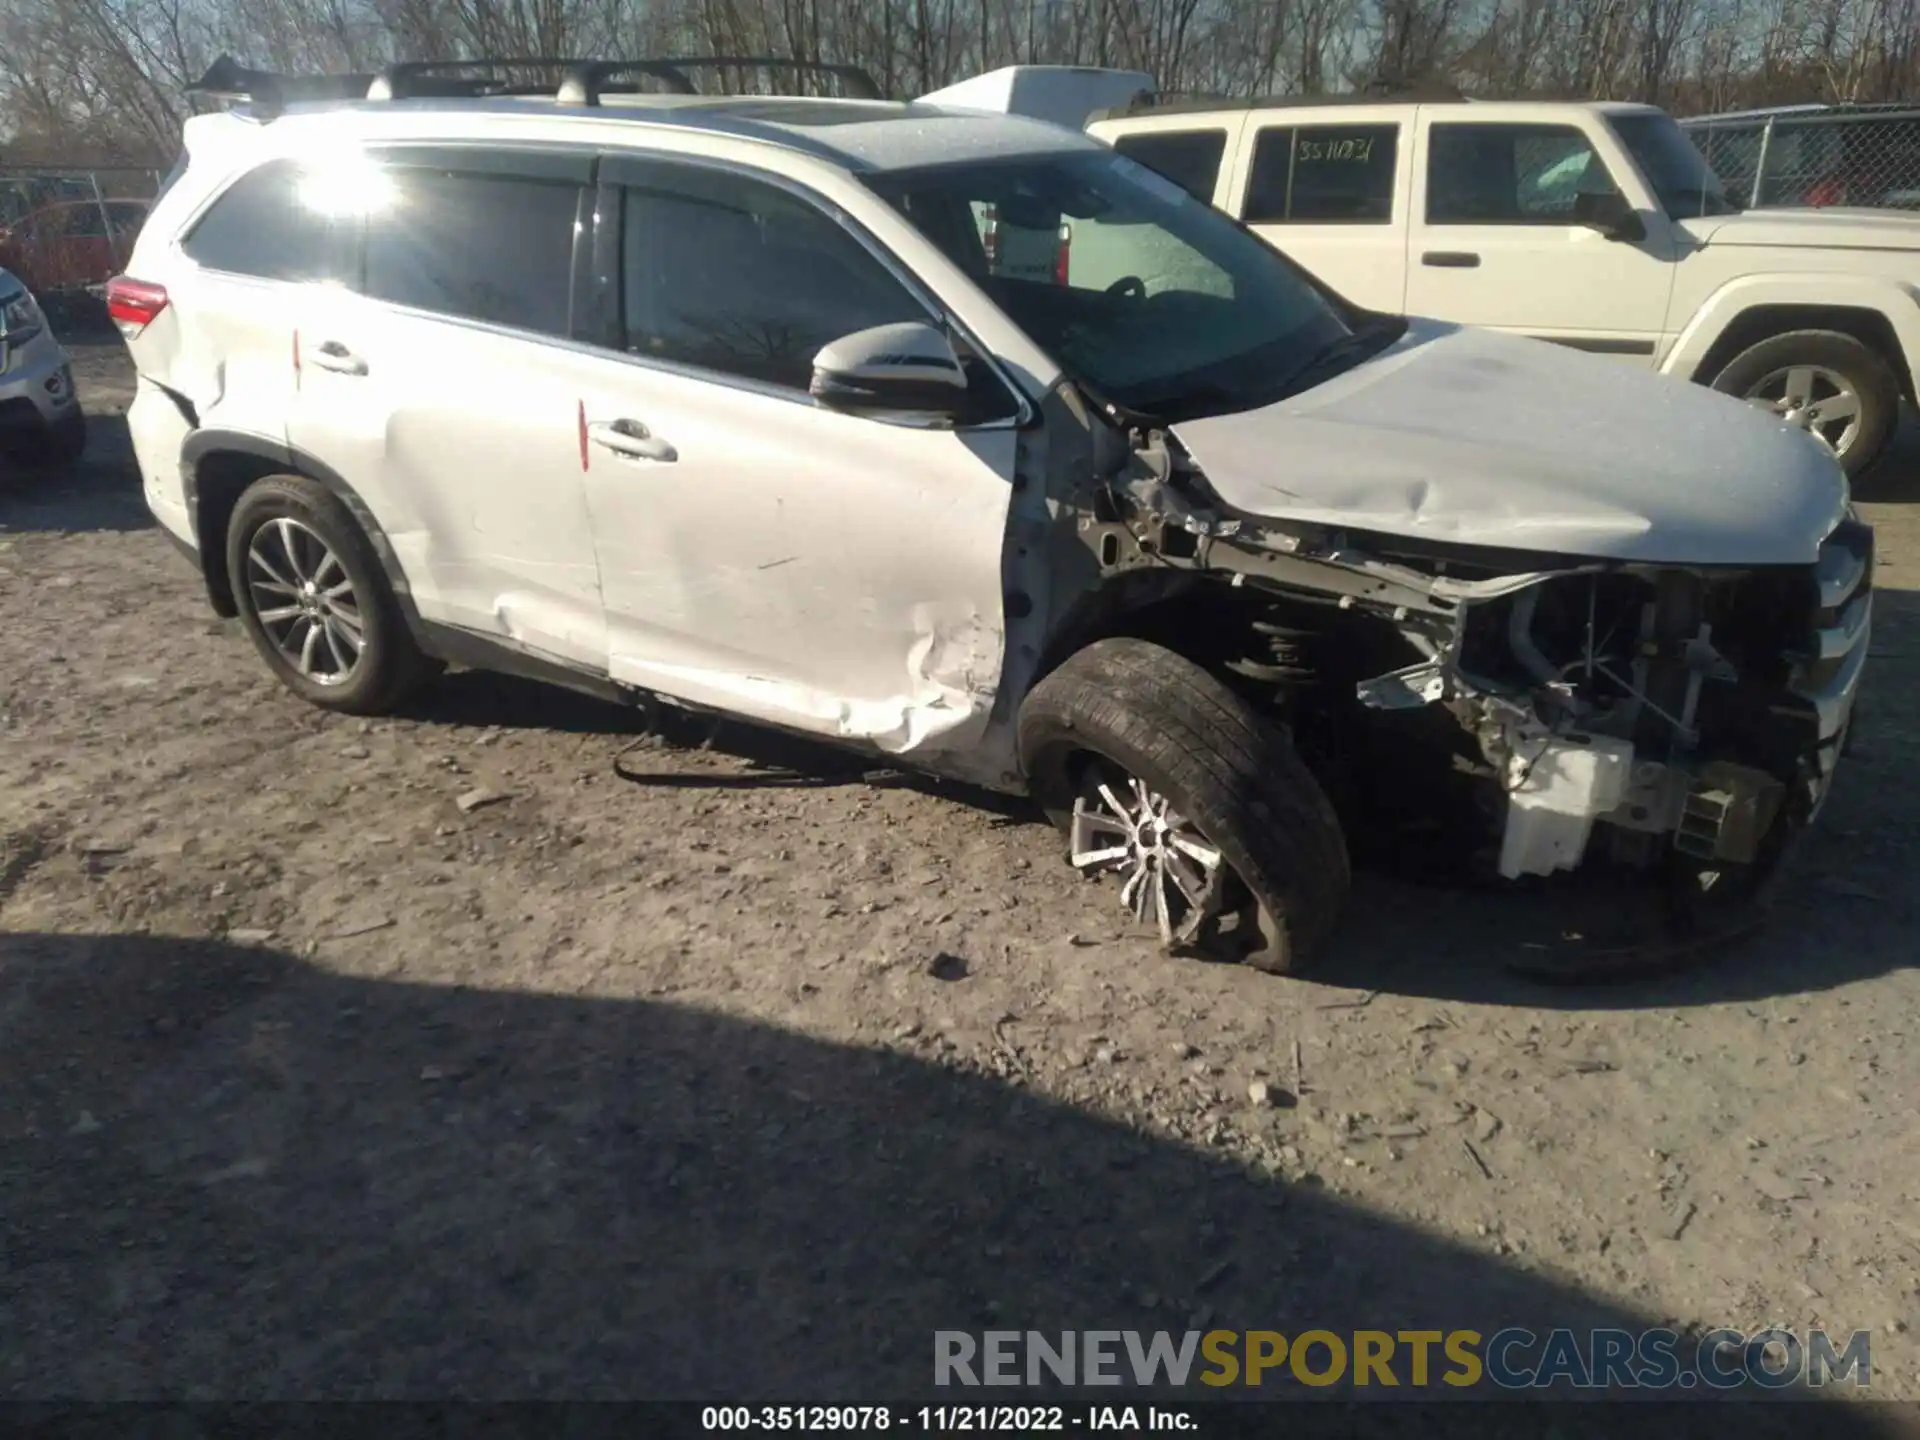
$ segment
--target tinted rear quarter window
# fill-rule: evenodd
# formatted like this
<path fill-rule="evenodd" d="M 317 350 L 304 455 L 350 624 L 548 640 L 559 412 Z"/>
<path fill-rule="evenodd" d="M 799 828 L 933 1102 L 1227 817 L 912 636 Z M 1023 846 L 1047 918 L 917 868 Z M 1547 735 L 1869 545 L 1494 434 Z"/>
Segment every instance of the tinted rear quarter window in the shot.
<path fill-rule="evenodd" d="M 386 172 L 391 188 L 366 217 L 362 288 L 370 297 L 438 313 L 552 335 L 568 335 L 574 236 L 580 191 L 573 183 L 394 166 Z"/>
<path fill-rule="evenodd" d="M 1249 223 L 1320 223 L 1383 224 L 1391 222 L 1397 154 L 1398 125 L 1271 127 L 1258 132 L 1243 217 Z"/>
<path fill-rule="evenodd" d="M 303 202 L 299 192 L 301 172 L 292 161 L 275 161 L 250 172 L 228 188 L 192 228 L 183 243 L 184 252 L 199 265 L 214 270 L 291 282 L 317 278 L 325 273 L 328 223 Z"/>
<path fill-rule="evenodd" d="M 1113 147 L 1121 154 L 1155 171 L 1204 202 L 1212 203 L 1225 145 L 1225 130 L 1143 132 L 1119 136 Z"/>

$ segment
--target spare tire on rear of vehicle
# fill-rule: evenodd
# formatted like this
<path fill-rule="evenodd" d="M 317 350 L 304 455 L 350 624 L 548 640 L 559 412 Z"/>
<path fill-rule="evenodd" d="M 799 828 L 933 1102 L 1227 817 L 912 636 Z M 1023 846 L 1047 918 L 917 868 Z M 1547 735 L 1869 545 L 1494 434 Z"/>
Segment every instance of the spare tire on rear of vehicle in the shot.
<path fill-rule="evenodd" d="M 1122 875 L 1122 900 L 1138 919 L 1157 924 L 1165 942 L 1227 953 L 1272 973 L 1296 973 L 1325 942 L 1337 923 L 1351 884 L 1347 848 L 1333 807 L 1282 731 L 1211 673 L 1166 648 L 1133 638 L 1112 638 L 1087 646 L 1041 680 L 1025 700 L 1018 722 L 1020 752 L 1035 794 L 1069 837 L 1069 859 L 1084 873 Z"/>

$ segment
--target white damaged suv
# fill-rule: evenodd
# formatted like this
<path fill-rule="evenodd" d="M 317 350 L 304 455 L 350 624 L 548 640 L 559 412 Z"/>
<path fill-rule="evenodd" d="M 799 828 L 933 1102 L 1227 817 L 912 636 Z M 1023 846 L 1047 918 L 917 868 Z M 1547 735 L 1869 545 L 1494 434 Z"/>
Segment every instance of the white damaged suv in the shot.
<path fill-rule="evenodd" d="M 1873 545 L 1832 456 L 1805 433 L 1738 401 L 1542 343 L 1358 310 L 1220 212 L 1087 136 L 1037 121 L 912 103 L 695 95 L 683 62 L 557 63 L 541 82 L 493 66 L 405 66 L 303 104 L 288 81 L 226 68 L 208 84 L 252 106 L 188 122 L 186 166 L 158 204 L 109 300 L 140 373 L 129 422 L 152 509 L 287 687 L 317 706 L 385 712 L 448 661 L 546 678 L 614 697 L 649 697 L 845 742 L 927 771 L 1037 798 L 1066 833 L 1069 856 L 1166 940 L 1292 971 L 1333 933 L 1349 884 L 1349 843 L 1445 845 L 1505 877 L 1616 870 L 1692 898 L 1751 895 L 1827 794 L 1867 653 Z M 1052 273 L 997 273 L 987 243 L 996 225 L 1073 237 Z"/>

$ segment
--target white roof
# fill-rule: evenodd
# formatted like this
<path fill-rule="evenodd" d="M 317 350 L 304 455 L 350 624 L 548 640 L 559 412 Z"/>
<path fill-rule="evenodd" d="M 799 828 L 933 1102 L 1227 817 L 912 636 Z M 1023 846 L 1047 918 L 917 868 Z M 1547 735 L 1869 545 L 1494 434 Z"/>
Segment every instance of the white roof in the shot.
<path fill-rule="evenodd" d="M 1098 142 L 1074 130 L 1020 115 L 910 103 L 794 97 L 715 97 L 672 95 L 615 95 L 596 107 L 561 106 L 545 98 L 402 100 L 290 106 L 274 127 L 316 127 L 358 139 L 481 137 L 510 128 L 523 138 L 528 120 L 559 122 L 552 139 L 598 132 L 590 143 L 617 143 L 617 133 L 631 125 L 706 132 L 759 141 L 804 152 L 854 170 L 900 169 L 950 162 L 1098 147 Z"/>

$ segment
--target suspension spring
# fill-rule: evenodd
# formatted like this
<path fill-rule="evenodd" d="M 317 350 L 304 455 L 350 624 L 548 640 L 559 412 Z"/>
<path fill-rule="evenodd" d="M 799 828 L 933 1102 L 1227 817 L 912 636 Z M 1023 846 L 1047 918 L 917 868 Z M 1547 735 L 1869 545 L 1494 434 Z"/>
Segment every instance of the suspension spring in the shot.
<path fill-rule="evenodd" d="M 1251 628 L 1259 638 L 1260 648 L 1253 657 L 1228 662 L 1227 668 L 1234 673 L 1256 681 L 1296 689 L 1313 684 L 1319 678 L 1312 654 L 1315 632 L 1264 618 L 1251 621 Z"/>

